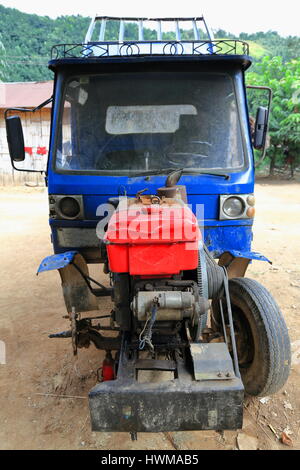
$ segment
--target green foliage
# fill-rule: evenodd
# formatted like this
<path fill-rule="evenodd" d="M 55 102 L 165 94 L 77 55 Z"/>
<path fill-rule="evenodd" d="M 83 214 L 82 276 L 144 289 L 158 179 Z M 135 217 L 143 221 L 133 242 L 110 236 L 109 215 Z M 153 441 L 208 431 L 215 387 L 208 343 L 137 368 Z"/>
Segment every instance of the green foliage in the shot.
<path fill-rule="evenodd" d="M 0 82 L 4 80 L 7 67 L 6 60 L 6 53 L 5 48 L 2 41 L 2 36 L 0 32 Z"/>
<path fill-rule="evenodd" d="M 284 63 L 283 58 L 279 56 L 271 57 L 267 56 L 257 65 L 256 70 L 247 74 L 247 83 L 252 85 L 261 86 L 268 86 L 272 89 L 273 93 L 272 107 L 271 107 L 269 132 L 271 140 L 271 144 L 268 150 L 271 165 L 273 168 L 277 164 L 283 164 L 286 158 L 287 153 L 292 154 L 295 166 L 300 163 L 300 59 L 293 59 Z M 259 105 L 265 105 L 266 102 L 257 103 L 258 98 L 253 96 L 249 96 L 250 106 L 253 109 Z"/>
<path fill-rule="evenodd" d="M 284 62 L 288 61 L 299 56 L 300 41 L 300 37 L 296 36 L 291 36 L 284 38 L 279 35 L 276 31 L 269 31 L 267 32 L 259 32 L 251 34 L 243 33 L 239 34 L 239 38 L 247 42 L 254 41 L 258 45 L 263 46 L 268 52 L 269 56 L 281 56 Z"/>
<path fill-rule="evenodd" d="M 79 16 L 68 16 L 60 17 L 54 20 L 46 16 L 41 16 L 23 13 L 15 9 L 7 8 L 0 5 L 0 30 L 2 33 L 2 40 L 6 53 L 6 66 L 4 71 L 2 66 L 1 69 L 4 74 L 3 80 L 8 82 L 17 81 L 24 81 L 47 80 L 52 79 L 52 73 L 47 69 L 47 65 L 51 48 L 54 44 L 61 43 L 69 43 L 76 42 L 84 37 L 89 24 L 90 19 Z M 4 52 L 0 48 L 0 61 L 4 60 Z"/>
<path fill-rule="evenodd" d="M 23 13 L 17 10 L 0 5 L 0 30 L 2 34 L 2 39 L 6 52 L 6 57 L 3 49 L 0 48 L 0 72 L 4 81 L 23 81 L 46 80 L 52 78 L 52 73 L 47 68 L 51 48 L 54 44 L 65 43 L 77 43 L 83 41 L 90 21 L 89 17 L 75 16 L 62 16 L 55 19 L 44 16 Z M 241 33 L 239 39 L 249 41 L 251 54 L 254 58 L 254 70 L 256 70 L 257 63 L 264 55 L 281 55 L 284 61 L 290 60 L 297 57 L 300 44 L 300 38 L 296 37 L 283 38 L 276 32 L 271 31 L 252 34 Z M 110 21 L 107 25 L 107 39 L 118 40 L 119 21 Z M 125 33 L 125 39 L 138 38 L 138 28 L 136 24 L 126 24 Z M 231 38 L 235 36 L 223 30 L 219 30 L 214 33 L 217 38 Z M 145 40 L 156 39 L 156 31 L 149 29 L 145 29 Z M 193 30 L 181 31 L 183 40 L 193 38 Z M 170 40 L 175 39 L 175 32 L 168 32 L 163 34 L 163 39 Z M 99 31 L 95 31 L 93 39 L 97 39 Z M 204 39 L 204 33 L 200 33 L 200 37 Z"/>

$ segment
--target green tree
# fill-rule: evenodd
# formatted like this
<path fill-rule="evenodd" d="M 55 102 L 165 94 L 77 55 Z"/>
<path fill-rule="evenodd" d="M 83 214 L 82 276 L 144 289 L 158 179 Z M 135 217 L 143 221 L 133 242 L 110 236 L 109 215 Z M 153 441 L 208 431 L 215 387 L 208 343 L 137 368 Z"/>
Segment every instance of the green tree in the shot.
<path fill-rule="evenodd" d="M 6 53 L 4 45 L 3 45 L 1 33 L 0 34 L 0 82 L 4 80 L 7 67 L 6 58 Z"/>
<path fill-rule="evenodd" d="M 291 61 L 284 63 L 283 58 L 278 56 L 272 58 L 267 56 L 256 66 L 256 71 L 247 73 L 247 81 L 249 85 L 268 86 L 273 90 L 273 97 L 270 115 L 270 124 L 269 128 L 270 140 L 270 146 L 267 152 L 267 155 L 270 161 L 270 174 L 273 175 L 276 165 L 283 166 L 284 163 L 290 163 L 293 175 L 293 168 L 300 163 L 300 59 L 292 59 Z"/>

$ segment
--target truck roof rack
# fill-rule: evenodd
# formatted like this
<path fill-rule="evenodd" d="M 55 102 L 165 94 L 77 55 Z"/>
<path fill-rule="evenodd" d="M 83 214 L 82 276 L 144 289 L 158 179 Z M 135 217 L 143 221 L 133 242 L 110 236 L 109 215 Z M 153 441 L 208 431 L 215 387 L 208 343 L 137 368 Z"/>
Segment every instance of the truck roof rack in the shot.
<path fill-rule="evenodd" d="M 200 37 L 199 30 L 197 22 L 201 21 L 209 40 L 214 40 L 213 34 L 206 22 L 203 16 L 199 17 L 173 18 L 156 18 L 134 17 L 118 17 L 100 16 L 96 15 L 91 22 L 85 37 L 85 43 L 91 42 L 93 33 L 97 23 L 101 22 L 99 37 L 99 41 L 101 42 L 105 40 L 105 34 L 107 21 L 119 21 L 119 42 L 124 42 L 125 22 L 136 23 L 138 24 L 138 41 L 144 41 L 144 22 L 156 22 L 157 41 L 162 41 L 162 24 L 166 22 L 173 23 L 177 41 L 181 41 L 181 33 L 179 25 L 179 22 L 191 22 L 193 26 L 194 39 L 199 41 Z"/>
<path fill-rule="evenodd" d="M 172 18 L 119 17 L 103 16 L 95 15 L 90 24 L 83 43 L 77 44 L 58 44 L 52 47 L 51 54 L 51 59 L 92 57 L 96 57 L 100 58 L 122 56 L 171 55 L 249 55 L 249 47 L 246 42 L 238 40 L 215 40 L 212 32 L 205 20 L 203 16 L 198 17 Z M 118 40 L 107 40 L 105 36 L 107 29 L 107 25 L 110 21 L 119 23 Z M 145 22 L 156 22 L 156 39 L 145 39 Z M 182 22 L 190 22 L 193 32 L 193 39 L 182 39 L 183 34 L 179 24 Z M 128 32 L 126 32 L 126 23 L 132 23 L 137 24 L 136 32 L 138 37 L 128 39 Z M 170 25 L 175 33 L 175 39 L 168 39 L 163 30 L 164 23 L 169 23 L 168 33 L 170 33 Z"/>

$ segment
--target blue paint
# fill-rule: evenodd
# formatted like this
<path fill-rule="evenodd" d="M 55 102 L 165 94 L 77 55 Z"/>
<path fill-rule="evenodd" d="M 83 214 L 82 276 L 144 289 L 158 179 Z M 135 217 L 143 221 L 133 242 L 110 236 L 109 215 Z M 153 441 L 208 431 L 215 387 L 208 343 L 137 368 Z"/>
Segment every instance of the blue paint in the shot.
<path fill-rule="evenodd" d="M 252 225 L 217 225 L 219 226 L 211 227 L 213 226 L 204 227 L 204 241 L 208 248 L 212 253 L 214 257 L 218 258 L 223 252 L 235 250 L 240 251 L 251 251 L 252 233 Z"/>
<path fill-rule="evenodd" d="M 234 257 L 238 257 L 245 258 L 253 260 L 265 261 L 271 264 L 273 263 L 267 258 L 259 253 L 255 252 L 251 252 L 247 251 L 242 252 L 235 250 L 228 250 Z"/>
<path fill-rule="evenodd" d="M 78 252 L 76 251 L 67 251 L 69 252 L 65 252 L 62 254 L 57 254 L 49 256 L 43 259 L 38 269 L 37 274 L 41 272 L 59 269 L 65 267 L 73 261 L 74 257 Z"/>

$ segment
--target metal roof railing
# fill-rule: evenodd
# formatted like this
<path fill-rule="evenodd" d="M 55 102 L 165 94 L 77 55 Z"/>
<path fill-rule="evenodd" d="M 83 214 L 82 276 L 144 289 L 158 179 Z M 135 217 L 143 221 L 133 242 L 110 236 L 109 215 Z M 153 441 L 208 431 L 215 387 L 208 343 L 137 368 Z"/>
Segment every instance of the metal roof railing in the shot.
<path fill-rule="evenodd" d="M 57 44 L 52 47 L 51 54 L 51 59 L 72 58 L 80 58 L 84 57 L 89 58 L 100 58 L 122 56 L 146 56 L 161 55 L 165 56 L 188 55 L 249 55 L 249 47 L 246 42 L 238 40 L 215 40 L 213 34 L 207 24 L 203 16 L 191 18 L 148 18 L 116 17 L 100 16 L 96 15 L 91 22 L 85 37 L 84 43 L 72 44 Z M 106 40 L 107 25 L 109 21 L 119 22 L 118 39 L 114 41 Z M 194 39 L 182 40 L 182 30 L 180 27 L 180 22 L 191 22 Z M 145 40 L 145 22 L 156 22 L 156 39 Z M 125 39 L 126 26 L 126 22 L 137 24 L 136 31 L 139 38 Z M 163 26 L 167 21 L 173 28 L 173 34 L 176 39 L 172 40 L 167 39 L 163 32 Z M 95 28 L 100 25 L 97 40 L 92 40 L 95 36 Z M 200 32 L 199 25 L 202 25 L 202 37 L 204 32 L 206 38 L 202 40 Z"/>
<path fill-rule="evenodd" d="M 195 56 L 204 55 L 249 55 L 249 46 L 245 41 L 235 40 L 194 41 L 128 41 L 120 42 L 91 42 L 87 44 L 60 44 L 52 46 L 51 55 L 51 59 L 74 58 L 100 58 L 122 56 L 150 56 L 159 55 L 168 56 L 191 55 Z"/>
<path fill-rule="evenodd" d="M 96 15 L 91 21 L 84 42 L 87 43 L 92 41 L 92 37 L 96 26 L 100 23 L 99 42 L 105 41 L 106 26 L 108 21 L 119 21 L 119 42 L 124 42 L 125 24 L 126 22 L 138 24 L 138 41 L 144 41 L 144 22 L 156 22 L 156 29 L 157 41 L 162 41 L 162 25 L 167 22 L 172 23 L 175 33 L 177 41 L 181 41 L 180 22 L 191 22 L 193 26 L 194 40 L 200 40 L 199 29 L 199 23 L 201 24 L 209 40 L 214 40 L 213 34 L 206 22 L 203 16 L 199 17 L 171 18 L 156 18 L 134 17 L 118 17 L 100 16 Z"/>

